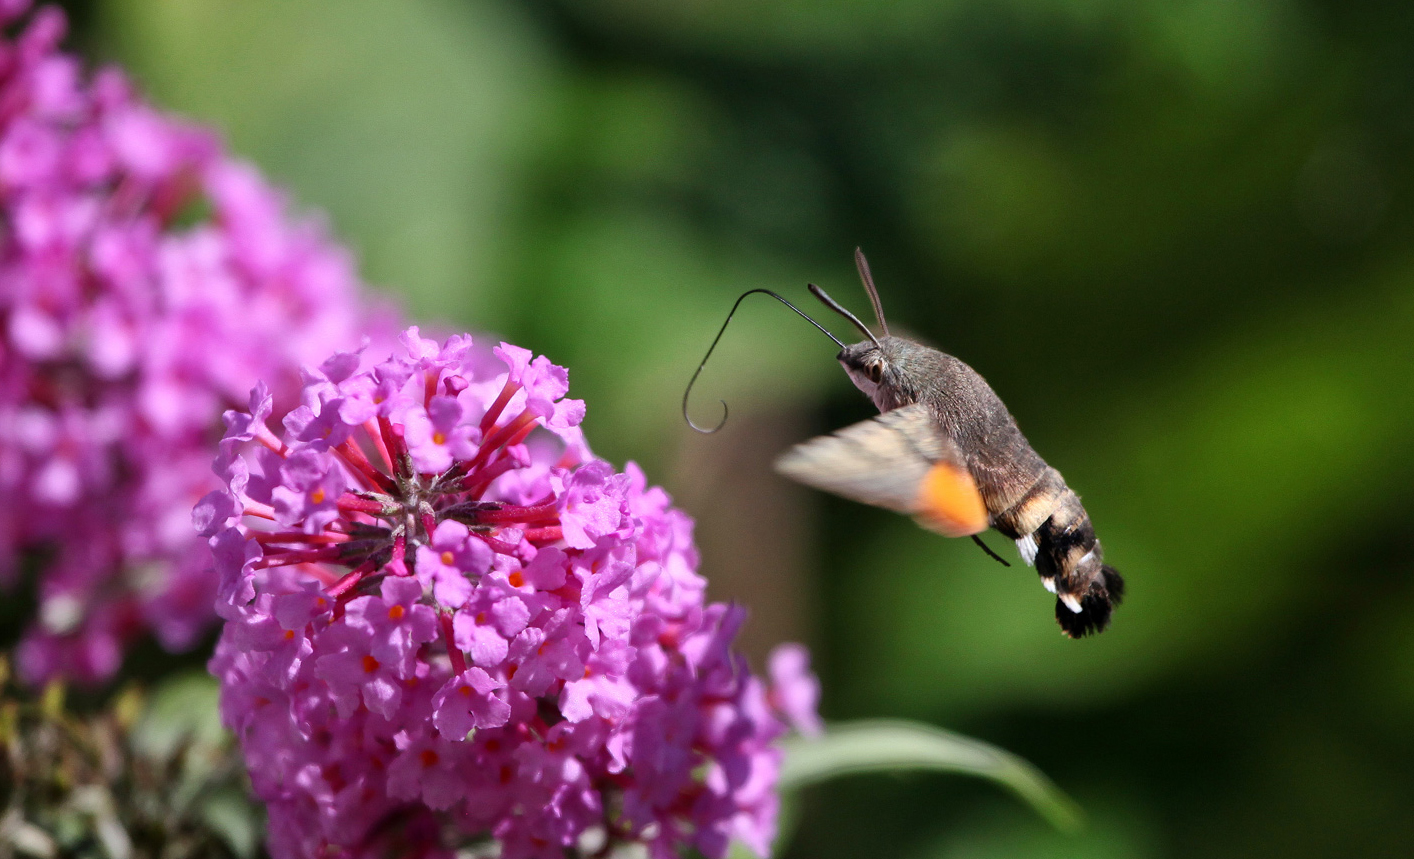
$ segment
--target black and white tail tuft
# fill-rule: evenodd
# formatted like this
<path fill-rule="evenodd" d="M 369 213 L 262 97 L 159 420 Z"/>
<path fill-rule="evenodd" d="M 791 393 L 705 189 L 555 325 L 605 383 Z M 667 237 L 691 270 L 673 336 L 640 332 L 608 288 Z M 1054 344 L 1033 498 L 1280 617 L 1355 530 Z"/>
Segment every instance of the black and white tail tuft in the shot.
<path fill-rule="evenodd" d="M 1102 549 L 1089 518 L 1076 495 L 1067 489 L 1055 510 L 1030 537 L 1035 541 L 1035 564 L 1044 586 L 1057 596 L 1055 613 L 1057 621 L 1069 638 L 1079 638 L 1106 630 L 1114 607 L 1120 604 L 1124 594 L 1124 581 L 1115 569 L 1103 563 Z"/>
<path fill-rule="evenodd" d="M 1055 612 L 1056 618 L 1067 637 L 1078 638 L 1107 629 L 1113 608 L 1121 603 L 1124 592 L 1124 581 L 1115 569 L 1107 565 L 1100 565 L 1100 575 L 1093 579 L 1084 594 L 1077 597 L 1080 611 L 1075 612 L 1065 599 L 1057 598 Z"/>

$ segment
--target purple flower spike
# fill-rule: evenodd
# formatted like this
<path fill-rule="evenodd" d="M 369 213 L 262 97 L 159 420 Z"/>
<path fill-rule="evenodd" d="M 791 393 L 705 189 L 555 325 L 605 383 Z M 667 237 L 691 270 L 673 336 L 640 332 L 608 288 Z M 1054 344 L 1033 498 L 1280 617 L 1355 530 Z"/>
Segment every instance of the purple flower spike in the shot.
<path fill-rule="evenodd" d="M 19 649 L 19 669 L 32 684 L 59 677 L 92 684 L 111 678 L 131 641 L 149 632 L 172 651 L 193 647 L 217 619 L 212 607 L 219 587 L 243 594 L 239 568 L 223 583 L 209 573 L 208 551 L 191 527 L 191 506 L 206 495 L 199 526 L 208 532 L 239 511 L 214 495 L 210 445 L 224 410 L 241 408 L 231 438 L 276 442 L 265 424 L 296 404 L 300 366 L 358 346 L 376 319 L 361 305 L 349 256 L 310 224 L 290 221 L 281 198 L 252 168 L 228 160 L 211 132 L 158 112 L 141 100 L 115 69 L 86 82 L 77 59 L 56 50 L 66 25 L 59 9 L 43 8 L 21 23 L 30 5 L 22 0 L 0 0 L 0 233 L 0 586 L 11 587 L 21 569 L 34 568 L 41 606 Z M 299 512 L 320 508 L 307 493 L 295 502 Z M 223 483 L 235 479 L 230 462 L 221 468 Z M 245 550 L 230 544 L 226 555 L 239 558 Z"/>
<path fill-rule="evenodd" d="M 606 839 L 604 856 L 627 844 L 664 858 L 690 849 L 720 859 L 734 838 L 764 854 L 774 834 L 780 752 L 773 744 L 791 721 L 811 730 L 817 690 L 803 649 L 782 650 L 771 665 L 779 687 L 768 691 L 731 648 L 744 611 L 705 601 L 689 520 L 632 465 L 623 474 L 588 453 L 577 426 L 583 405 L 566 399 L 568 374 L 544 358 L 505 344 L 488 353 L 461 336 L 439 345 L 410 329 L 399 355 L 361 370 L 339 362 L 307 374 L 301 412 L 278 439 L 260 437 L 265 398 L 252 397 L 253 417 L 232 416 L 217 471 L 228 476 L 226 492 L 202 501 L 197 516 L 212 534 L 227 624 L 210 667 L 223 683 L 223 719 L 240 736 L 255 790 L 270 805 L 270 851 L 281 858 L 363 854 L 368 844 L 402 855 L 443 855 L 478 840 L 494 838 L 504 859 L 563 856 L 586 836 Z"/>

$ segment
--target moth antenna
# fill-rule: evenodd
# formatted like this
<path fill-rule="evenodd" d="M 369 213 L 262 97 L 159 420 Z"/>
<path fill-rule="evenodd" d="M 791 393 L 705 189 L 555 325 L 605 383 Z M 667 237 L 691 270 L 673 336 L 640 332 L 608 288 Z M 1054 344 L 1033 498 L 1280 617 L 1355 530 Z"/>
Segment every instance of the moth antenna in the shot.
<path fill-rule="evenodd" d="M 1012 565 L 993 551 L 978 535 L 974 534 L 971 538 L 985 553 L 1008 569 Z"/>
<path fill-rule="evenodd" d="M 816 327 L 843 350 L 846 345 L 814 319 L 806 314 L 782 296 L 768 289 L 756 288 L 745 292 L 736 300 L 704 357 L 694 373 L 684 392 L 682 407 L 682 413 L 685 420 L 691 428 L 698 432 L 706 434 L 714 433 L 724 426 L 730 412 L 724 400 L 719 401 L 723 406 L 723 416 L 715 427 L 705 428 L 694 423 L 687 412 L 690 394 L 694 385 L 739 306 L 746 297 L 758 293 L 766 294 L 776 299 Z"/>
<path fill-rule="evenodd" d="M 848 320 L 870 340 L 876 347 L 880 347 L 880 343 L 872 332 L 853 314 L 833 299 L 818 285 L 811 283 L 807 287 L 817 298 L 828 307 Z"/>
<path fill-rule="evenodd" d="M 874 284 L 869 266 L 861 248 L 855 247 L 855 260 L 858 271 L 870 299 L 877 321 L 886 337 L 890 334 L 884 315 L 881 302 Z"/>

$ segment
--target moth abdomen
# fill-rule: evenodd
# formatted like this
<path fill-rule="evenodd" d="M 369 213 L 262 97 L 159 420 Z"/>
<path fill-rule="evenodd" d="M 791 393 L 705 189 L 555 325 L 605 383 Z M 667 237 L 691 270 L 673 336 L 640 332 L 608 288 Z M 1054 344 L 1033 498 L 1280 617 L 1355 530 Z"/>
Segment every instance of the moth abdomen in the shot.
<path fill-rule="evenodd" d="M 1124 589 L 1123 579 L 1115 569 L 1103 563 L 1102 548 L 1088 516 L 1075 493 L 1067 488 L 1053 513 L 1031 535 L 1036 544 L 1036 567 L 1045 585 L 1057 595 L 1056 618 L 1066 635 L 1074 639 L 1103 631 L 1108 625 L 1113 608 L 1122 600 Z"/>

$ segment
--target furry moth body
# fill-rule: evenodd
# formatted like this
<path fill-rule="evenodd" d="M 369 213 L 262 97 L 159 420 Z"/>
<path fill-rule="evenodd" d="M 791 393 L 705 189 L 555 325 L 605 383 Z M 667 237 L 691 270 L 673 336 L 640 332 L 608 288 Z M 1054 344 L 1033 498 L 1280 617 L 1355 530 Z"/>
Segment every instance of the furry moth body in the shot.
<path fill-rule="evenodd" d="M 883 335 L 876 337 L 862 322 L 812 283 L 809 289 L 828 307 L 845 317 L 869 339 L 848 346 L 788 301 L 770 290 L 750 290 L 737 300 L 684 395 L 683 412 L 690 425 L 704 432 L 686 416 L 691 388 L 743 298 L 757 291 L 771 295 L 811 322 L 842 348 L 837 357 L 854 384 L 880 408 L 879 416 L 799 444 L 776 460 L 777 471 L 802 483 L 858 501 L 912 515 L 921 526 L 951 537 L 974 536 L 990 527 L 1015 541 L 1023 560 L 1036 568 L 1046 589 L 1057 596 L 1055 616 L 1066 636 L 1077 638 L 1104 630 L 1125 589 L 1121 576 L 1103 561 L 1102 547 L 1078 495 L 1031 447 L 1000 398 L 977 372 L 957 358 L 905 338 L 890 335 L 865 257 L 856 249 L 856 262 Z"/>
<path fill-rule="evenodd" d="M 973 535 L 991 527 L 1015 541 L 1024 560 L 1036 567 L 1044 586 L 1057 596 L 1055 616 L 1065 634 L 1073 638 L 1104 630 L 1123 594 L 1123 579 L 1103 561 L 1101 545 L 1079 498 L 1029 444 L 1000 398 L 977 372 L 957 358 L 904 338 L 887 335 L 844 347 L 837 357 L 854 383 L 881 410 L 881 416 L 795 446 L 776 462 L 777 471 L 802 483 L 856 500 L 910 514 L 925 527 L 953 537 Z"/>

